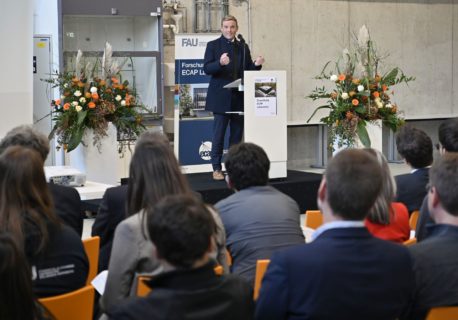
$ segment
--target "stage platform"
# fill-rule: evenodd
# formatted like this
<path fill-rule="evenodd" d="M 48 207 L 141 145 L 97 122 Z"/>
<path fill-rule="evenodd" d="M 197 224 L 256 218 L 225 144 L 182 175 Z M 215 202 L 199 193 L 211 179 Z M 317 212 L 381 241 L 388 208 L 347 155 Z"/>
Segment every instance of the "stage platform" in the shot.
<path fill-rule="evenodd" d="M 321 174 L 290 170 L 289 170 L 287 172 L 287 178 L 271 180 L 269 184 L 294 199 L 298 203 L 302 214 L 306 210 L 312 210 L 317 209 L 317 205 L 316 200 L 317 192 L 322 176 Z M 206 173 L 201 173 L 185 174 L 193 190 L 200 193 L 204 201 L 211 204 L 215 204 L 218 201 L 227 197 L 234 192 L 228 188 L 225 181 L 216 181 L 212 179 L 212 175 L 211 171 Z"/>

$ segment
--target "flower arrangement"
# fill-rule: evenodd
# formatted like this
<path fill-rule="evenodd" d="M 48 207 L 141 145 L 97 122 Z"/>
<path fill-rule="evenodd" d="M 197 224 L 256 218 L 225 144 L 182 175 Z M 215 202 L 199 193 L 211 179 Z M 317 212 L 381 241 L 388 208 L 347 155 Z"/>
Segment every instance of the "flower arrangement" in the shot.
<path fill-rule="evenodd" d="M 52 100 L 51 104 L 54 126 L 48 138 L 57 137 L 58 148 L 62 147 L 68 152 L 74 150 L 80 143 L 84 144 L 83 137 L 89 130 L 93 130 L 93 144 L 100 149 L 102 137 L 107 137 L 108 123 L 112 122 L 120 135 L 135 138 L 145 129 L 142 123 L 142 117 L 140 110 L 147 110 L 138 100 L 135 89 L 130 88 L 127 80 L 122 81 L 120 71 L 125 62 L 121 64 L 112 59 L 112 46 L 107 42 L 101 63 L 101 67 L 97 68 L 98 59 L 94 65 L 83 62 L 83 53 L 79 50 L 75 61 L 75 70 L 57 74 L 53 74 L 51 78 L 43 80 L 60 89 L 61 98 Z M 122 153 L 126 144 L 120 142 L 118 151 Z M 98 69 L 101 69 L 101 75 L 96 74 Z"/>
<path fill-rule="evenodd" d="M 330 129 L 329 140 L 331 148 L 344 146 L 351 147 L 355 146 L 358 137 L 365 147 L 370 147 L 371 142 L 366 129 L 367 122 L 374 122 L 381 119 L 383 124 L 395 131 L 404 124 L 404 119 L 396 103 L 392 103 L 390 94 L 394 96 L 393 86 L 402 82 L 407 83 L 414 80 L 414 77 L 407 77 L 400 68 L 395 67 L 383 74 L 380 73 L 379 66 L 383 58 L 379 55 L 366 27 L 362 26 L 358 35 L 354 37 L 353 46 L 343 51 L 343 55 L 335 64 L 335 68 L 329 71 L 331 62 L 326 63 L 320 74 L 315 79 L 332 81 L 336 87 L 329 92 L 325 87 L 317 87 L 306 97 L 314 100 L 327 99 L 326 104 L 318 107 L 307 121 L 308 123 L 318 110 L 323 108 L 330 109 L 329 115 L 321 118 L 322 122 L 328 125 Z"/>

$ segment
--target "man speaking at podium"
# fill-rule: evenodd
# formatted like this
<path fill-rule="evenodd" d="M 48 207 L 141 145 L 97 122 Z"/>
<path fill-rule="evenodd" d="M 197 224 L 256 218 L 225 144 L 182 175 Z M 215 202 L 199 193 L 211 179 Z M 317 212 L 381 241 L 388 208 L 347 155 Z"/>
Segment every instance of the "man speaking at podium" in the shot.
<path fill-rule="evenodd" d="M 222 37 L 207 43 L 204 60 L 204 69 L 205 73 L 211 76 L 206 101 L 206 110 L 212 111 L 214 116 L 213 133 L 211 156 L 214 180 L 224 180 L 221 163 L 223 151 L 225 134 L 228 124 L 230 128 L 229 145 L 237 144 L 241 141 L 243 134 L 244 121 L 243 114 L 243 92 L 236 88 L 224 88 L 224 86 L 238 79 L 242 79 L 244 70 L 260 70 L 264 61 L 264 57 L 258 56 L 253 62 L 249 49 L 240 33 L 237 40 L 235 36 L 238 30 L 238 25 L 235 17 L 228 15 L 223 18 L 221 24 Z"/>

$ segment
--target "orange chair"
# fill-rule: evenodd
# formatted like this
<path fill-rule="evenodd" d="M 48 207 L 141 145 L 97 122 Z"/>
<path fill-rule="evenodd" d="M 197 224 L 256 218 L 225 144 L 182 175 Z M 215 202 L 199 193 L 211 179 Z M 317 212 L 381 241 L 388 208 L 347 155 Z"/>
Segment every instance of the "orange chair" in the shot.
<path fill-rule="evenodd" d="M 93 320 L 94 298 L 94 288 L 90 285 L 87 286 L 69 293 L 51 297 L 39 299 L 39 302 L 53 315 L 56 320 Z"/>
<path fill-rule="evenodd" d="M 458 320 L 458 306 L 453 306 L 455 307 L 437 307 L 430 309 L 430 310 L 426 319 L 427 320 Z"/>
<path fill-rule="evenodd" d="M 100 236 L 96 236 L 83 240 L 83 245 L 87 256 L 89 261 L 89 269 L 88 278 L 86 284 L 90 284 L 92 280 L 96 277 L 98 270 L 98 266 L 100 243 Z"/>
<path fill-rule="evenodd" d="M 261 260 L 257 260 L 256 269 L 255 279 L 253 297 L 255 301 L 258 297 L 261 286 L 262 280 L 269 264 L 270 263 L 270 259 L 263 259 Z"/>
<path fill-rule="evenodd" d="M 305 213 L 305 220 L 304 222 L 306 227 L 313 229 L 317 229 L 319 227 L 323 224 L 323 218 L 322 214 L 320 210 L 307 210 Z"/>
<path fill-rule="evenodd" d="M 409 239 L 403 242 L 404 245 L 409 246 L 414 244 L 417 243 L 417 239 L 416 238 L 412 238 L 410 239 Z"/>
<path fill-rule="evenodd" d="M 136 295 L 140 297 L 144 297 L 150 293 L 152 289 L 145 283 L 151 280 L 151 276 L 145 275 L 141 275 L 137 276 L 137 284 Z M 223 267 L 221 265 L 217 265 L 214 269 L 215 274 L 219 276 L 223 275 L 224 271 Z"/>
<path fill-rule="evenodd" d="M 416 210 L 411 213 L 409 220 L 410 229 L 412 230 L 416 230 L 417 223 L 419 215 L 419 211 L 417 210 Z"/>

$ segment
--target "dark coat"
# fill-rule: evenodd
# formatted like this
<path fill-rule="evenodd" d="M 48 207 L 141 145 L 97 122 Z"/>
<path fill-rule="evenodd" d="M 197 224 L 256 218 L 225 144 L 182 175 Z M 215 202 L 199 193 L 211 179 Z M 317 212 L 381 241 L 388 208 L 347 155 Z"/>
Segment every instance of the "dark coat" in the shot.
<path fill-rule="evenodd" d="M 264 277 L 256 309 L 256 319 L 325 319 L 382 320 L 398 318 L 406 312 L 414 289 L 414 277 L 412 269 L 412 260 L 406 247 L 375 238 L 363 227 L 330 229 L 325 231 L 312 242 L 275 253 Z"/>
<path fill-rule="evenodd" d="M 427 192 L 426 187 L 429 181 L 429 168 L 421 168 L 412 173 L 395 176 L 397 188 L 396 202 L 400 202 L 404 203 L 407 207 L 410 213 L 415 210 L 419 210 L 421 206 L 423 200 Z"/>
<path fill-rule="evenodd" d="M 227 89 L 222 87 L 243 76 L 242 70 L 260 70 L 262 66 L 255 66 L 251 56 L 250 51 L 246 43 L 235 41 L 237 48 L 237 58 L 234 60 L 234 44 L 222 36 L 219 38 L 207 43 L 204 59 L 204 69 L 205 73 L 211 76 L 206 99 L 206 110 L 216 113 L 224 113 L 228 111 L 243 111 L 243 93 L 235 89 Z M 220 66 L 220 58 L 223 53 L 228 53 L 231 62 L 225 66 Z M 237 62 L 236 69 L 236 74 L 234 74 L 234 62 Z M 245 66 L 243 68 L 243 62 L 245 62 Z M 242 56 L 245 52 L 245 57 Z"/>
<path fill-rule="evenodd" d="M 80 196 L 78 192 L 75 188 L 48 183 L 48 185 L 52 198 L 54 204 L 55 212 L 62 221 L 63 222 L 74 230 L 80 237 L 82 236 L 84 215 L 81 205 L 81 200 Z"/>
<path fill-rule="evenodd" d="M 92 228 L 92 236 L 100 236 L 99 272 L 100 271 L 108 269 L 108 265 L 112 247 L 115 229 L 120 222 L 126 218 L 127 214 L 127 185 L 123 185 L 107 189 L 100 204 L 99 209 Z"/>

